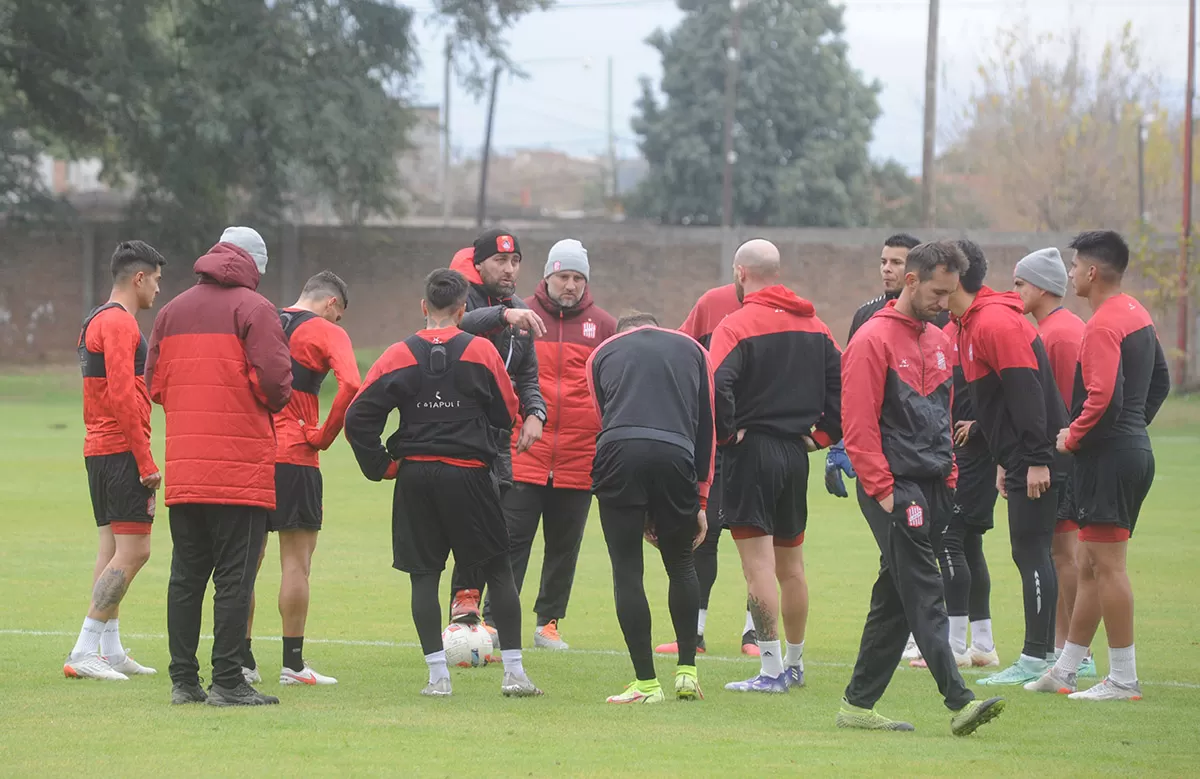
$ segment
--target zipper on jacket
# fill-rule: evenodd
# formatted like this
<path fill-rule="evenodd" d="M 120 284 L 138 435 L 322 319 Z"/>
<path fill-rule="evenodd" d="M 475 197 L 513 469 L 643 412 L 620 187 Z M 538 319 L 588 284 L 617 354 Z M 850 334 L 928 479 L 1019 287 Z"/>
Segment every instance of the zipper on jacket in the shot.
<path fill-rule="evenodd" d="M 560 308 L 560 325 L 558 337 L 558 369 L 556 377 L 556 410 L 555 429 L 553 435 L 552 449 L 550 465 L 548 476 L 548 483 L 552 483 L 556 462 L 558 431 L 561 425 L 562 403 L 561 399 L 562 395 L 561 388 L 563 377 L 563 343 L 564 313 Z"/>

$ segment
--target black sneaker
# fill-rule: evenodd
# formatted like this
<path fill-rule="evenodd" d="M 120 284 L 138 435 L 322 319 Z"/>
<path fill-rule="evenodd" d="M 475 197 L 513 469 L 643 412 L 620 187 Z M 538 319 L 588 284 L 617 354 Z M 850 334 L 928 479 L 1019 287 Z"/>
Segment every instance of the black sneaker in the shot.
<path fill-rule="evenodd" d="M 199 683 L 183 682 L 177 682 L 173 684 L 171 694 L 171 705 L 177 705 L 195 703 L 204 703 L 208 697 Z"/>
<path fill-rule="evenodd" d="M 225 688 L 214 683 L 210 688 L 206 703 L 213 706 L 251 706 L 279 704 L 279 698 L 260 693 L 248 684 L 243 682 L 232 688 Z"/>

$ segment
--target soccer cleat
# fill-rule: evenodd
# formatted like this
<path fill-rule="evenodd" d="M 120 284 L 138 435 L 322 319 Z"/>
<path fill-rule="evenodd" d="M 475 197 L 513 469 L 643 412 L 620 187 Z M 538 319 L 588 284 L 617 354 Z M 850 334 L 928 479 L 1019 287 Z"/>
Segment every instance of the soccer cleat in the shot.
<path fill-rule="evenodd" d="M 533 697 L 545 695 L 540 689 L 539 689 L 523 674 L 521 675 L 505 672 L 502 684 L 502 694 L 506 697 Z"/>
<path fill-rule="evenodd" d="M 696 666 L 678 666 L 675 679 L 675 688 L 676 698 L 680 700 L 703 700 L 704 697 L 698 681 Z"/>
<path fill-rule="evenodd" d="M 785 668 L 784 675 L 788 688 L 799 688 L 805 686 L 804 670 L 798 666 L 789 666 Z"/>
<path fill-rule="evenodd" d="M 678 655 L 678 643 L 674 641 L 662 644 L 655 647 L 655 653 L 664 654 L 669 654 Z M 697 646 L 696 650 L 697 654 L 706 654 L 706 649 L 703 635 L 697 635 Z"/>
<path fill-rule="evenodd" d="M 128 680 L 128 676 L 112 667 L 108 661 L 97 653 L 86 654 L 69 656 L 63 667 L 64 676 L 68 678 L 79 678 L 120 681 Z"/>
<path fill-rule="evenodd" d="M 337 679 L 319 674 L 306 663 L 302 671 L 298 672 L 286 666 L 282 668 L 279 681 L 284 685 L 307 685 L 311 686 L 322 685 L 337 685 Z"/>
<path fill-rule="evenodd" d="M 204 703 L 208 697 L 199 683 L 190 683 L 178 682 L 173 684 L 171 695 L 171 705 L 180 705 L 192 703 Z"/>
<path fill-rule="evenodd" d="M 1024 685 L 1024 689 L 1029 691 L 1064 694 L 1070 694 L 1076 692 L 1077 686 L 1077 673 L 1061 675 L 1053 665 L 1049 670 L 1038 679 Z"/>
<path fill-rule="evenodd" d="M 1075 692 L 1067 697 L 1073 700 L 1100 701 L 1119 700 L 1142 700 L 1142 693 L 1138 682 L 1127 684 L 1115 682 L 1107 676 L 1104 680 L 1085 691 Z"/>
<path fill-rule="evenodd" d="M 242 667 L 241 669 L 244 681 L 248 684 L 260 683 L 262 680 L 261 676 L 257 667 L 253 668 Z"/>
<path fill-rule="evenodd" d="M 557 628 L 557 619 L 549 621 L 546 625 L 537 628 L 534 637 L 534 646 L 537 647 L 555 650 L 565 650 L 569 649 L 569 645 L 561 638 Z"/>
<path fill-rule="evenodd" d="M 907 641 L 905 649 L 902 655 L 902 661 L 911 661 L 919 659 L 922 657 L 920 650 L 915 641 L 914 635 L 910 634 Z"/>
<path fill-rule="evenodd" d="M 915 731 L 914 726 L 910 723 L 891 720 L 879 714 L 872 709 L 867 709 L 850 705 L 844 697 L 835 721 L 836 727 L 870 730 L 893 731 Z"/>
<path fill-rule="evenodd" d="M 127 676 L 142 675 L 153 675 L 157 673 L 156 669 L 143 666 L 134 660 L 130 655 L 127 648 L 125 654 L 121 656 L 111 656 L 105 658 L 114 670 Z"/>
<path fill-rule="evenodd" d="M 960 669 L 970 668 L 972 665 L 972 659 L 969 652 L 960 654 L 952 650 L 952 654 L 954 658 L 957 667 Z M 922 657 L 910 662 L 910 667 L 915 668 L 927 668 L 929 663 Z"/>
<path fill-rule="evenodd" d="M 605 702 L 617 704 L 652 704 L 664 702 L 665 696 L 660 685 L 657 680 L 649 680 L 645 681 L 635 681 L 630 683 L 621 694 L 608 697 Z M 676 685 L 677 691 L 679 686 L 679 680 L 677 677 Z"/>
<path fill-rule="evenodd" d="M 992 650 L 985 651 L 973 644 L 969 651 L 971 665 L 975 667 L 999 667 L 1000 663 L 998 653 L 994 646 Z"/>
<path fill-rule="evenodd" d="M 449 677 L 445 677 L 434 681 L 430 681 L 420 694 L 429 697 L 450 697 L 452 693 L 451 681 Z"/>
<path fill-rule="evenodd" d="M 973 700 L 953 715 L 951 722 L 952 733 L 956 736 L 964 736 L 969 735 L 983 725 L 994 719 L 1003 711 L 1005 704 L 1004 698 L 994 697 L 983 701 Z"/>
<path fill-rule="evenodd" d="M 1077 672 L 1077 678 L 1098 678 L 1098 675 L 1094 658 L 1093 656 L 1089 655 L 1082 662 Z"/>
<path fill-rule="evenodd" d="M 451 622 L 458 622 L 468 624 L 474 624 L 480 621 L 480 591 L 475 589 L 459 591 L 455 596 L 451 609 Z"/>
<path fill-rule="evenodd" d="M 1053 664 L 1045 660 L 1030 659 L 1022 656 L 1009 667 L 998 673 L 975 680 L 976 684 L 988 686 L 1010 686 L 1023 685 L 1038 679 L 1053 667 Z"/>
<path fill-rule="evenodd" d="M 756 692 L 772 694 L 786 693 L 790 690 L 786 672 L 776 677 L 771 677 L 761 673 L 752 679 L 738 682 L 732 682 L 725 685 L 726 690 L 738 692 Z"/>
<path fill-rule="evenodd" d="M 757 643 L 756 631 L 750 630 L 743 633 L 741 651 L 743 655 L 754 657 L 759 657 L 761 653 Z"/>
<path fill-rule="evenodd" d="M 279 698 L 261 693 L 243 681 L 234 688 L 227 688 L 214 684 L 210 686 L 205 704 L 220 707 L 274 705 L 279 704 Z"/>

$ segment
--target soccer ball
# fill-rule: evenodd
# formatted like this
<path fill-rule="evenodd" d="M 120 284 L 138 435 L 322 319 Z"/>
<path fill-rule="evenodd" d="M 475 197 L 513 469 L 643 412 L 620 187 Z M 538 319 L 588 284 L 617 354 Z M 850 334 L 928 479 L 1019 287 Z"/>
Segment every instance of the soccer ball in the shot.
<path fill-rule="evenodd" d="M 493 647 L 490 633 L 480 625 L 470 625 L 458 623 L 451 623 L 441 635 L 448 665 L 463 668 L 485 666 Z"/>

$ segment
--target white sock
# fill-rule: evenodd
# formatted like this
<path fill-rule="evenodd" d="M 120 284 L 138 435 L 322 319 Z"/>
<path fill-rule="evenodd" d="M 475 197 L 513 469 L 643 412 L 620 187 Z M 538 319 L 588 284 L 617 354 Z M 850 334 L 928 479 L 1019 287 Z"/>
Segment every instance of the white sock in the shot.
<path fill-rule="evenodd" d="M 754 623 L 751 614 L 747 609 L 744 629 L 743 633 L 749 632 L 755 630 Z"/>
<path fill-rule="evenodd" d="M 1122 684 L 1131 685 L 1137 683 L 1135 648 L 1133 644 L 1124 648 L 1109 648 L 1109 657 L 1110 669 L 1109 676 L 1112 681 Z"/>
<path fill-rule="evenodd" d="M 85 617 L 77 642 L 72 652 L 72 656 L 77 656 L 99 652 L 100 643 L 105 627 L 105 623 L 93 619 L 89 617 Z"/>
<path fill-rule="evenodd" d="M 449 679 L 449 674 L 445 651 L 441 650 L 424 656 L 429 670 L 429 682 L 434 683 L 442 679 Z"/>
<path fill-rule="evenodd" d="M 100 647 L 100 654 L 106 657 L 123 657 L 126 653 L 121 642 L 119 632 L 119 621 L 116 617 L 107 621 L 104 628 L 101 638 Z"/>
<path fill-rule="evenodd" d="M 772 678 L 778 678 L 783 672 L 781 649 L 781 642 L 777 639 L 773 641 L 766 641 L 758 640 L 757 644 L 760 650 L 761 673 Z"/>
<path fill-rule="evenodd" d="M 964 616 L 948 616 L 949 626 L 949 641 L 953 652 L 960 655 L 965 654 L 967 649 L 968 617 Z"/>
<path fill-rule="evenodd" d="M 522 660 L 522 650 L 517 649 L 511 650 L 502 650 L 501 653 L 505 673 L 521 676 L 525 676 Z"/>
<path fill-rule="evenodd" d="M 1055 669 L 1059 676 L 1066 676 L 1077 672 L 1080 665 L 1087 654 L 1087 647 L 1075 644 L 1067 641 L 1060 655 L 1055 664 Z"/>
<path fill-rule="evenodd" d="M 970 625 L 972 637 L 972 642 L 974 647 L 984 652 L 989 652 L 994 651 L 995 647 L 992 631 L 992 620 L 990 618 L 971 622 Z"/>
<path fill-rule="evenodd" d="M 698 616 L 697 636 L 703 636 L 704 634 L 706 625 L 707 609 L 699 609 Z"/>
<path fill-rule="evenodd" d="M 804 667 L 803 662 L 803 656 L 804 640 L 797 644 L 787 642 L 786 647 L 786 653 L 784 663 L 785 667 L 797 667 L 802 671 Z"/>

